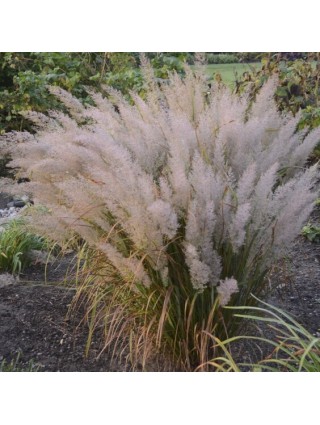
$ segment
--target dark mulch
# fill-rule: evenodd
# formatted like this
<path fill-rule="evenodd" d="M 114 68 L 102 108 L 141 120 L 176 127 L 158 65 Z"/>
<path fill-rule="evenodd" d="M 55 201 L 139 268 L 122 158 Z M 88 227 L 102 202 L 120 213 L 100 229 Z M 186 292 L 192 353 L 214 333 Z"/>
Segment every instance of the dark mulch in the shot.
<path fill-rule="evenodd" d="M 20 367 L 32 360 L 38 364 L 43 365 L 43 370 L 50 371 L 61 371 L 92 370 L 100 370 L 99 365 L 92 365 L 90 361 L 84 359 L 83 354 L 85 341 L 82 334 L 74 330 L 72 325 L 64 319 L 74 293 L 73 291 L 55 287 L 45 286 L 32 286 L 21 284 L 0 289 L 0 357 L 8 361 L 15 358 L 17 353 L 21 353 L 19 364 Z"/>
<path fill-rule="evenodd" d="M 271 285 L 277 287 L 272 295 L 268 298 L 268 302 L 283 309 L 296 319 L 310 332 L 315 335 L 320 336 L 320 243 L 313 243 L 309 241 L 303 236 L 299 236 L 295 241 L 289 251 L 288 258 L 279 264 L 279 268 L 271 277 Z M 320 226 L 320 207 L 317 207 L 310 217 L 310 222 L 316 226 Z"/>
<path fill-rule="evenodd" d="M 271 282 L 279 284 L 268 300 L 269 303 L 279 307 L 284 310 L 292 316 L 310 332 L 315 335 L 320 336 L 320 244 L 312 243 L 300 236 L 295 242 L 290 252 L 290 257 L 287 263 L 280 272 L 271 276 Z"/>
<path fill-rule="evenodd" d="M 67 318 L 67 313 L 75 293 L 73 289 L 47 285 L 33 285 L 22 283 L 24 284 L 13 285 L 0 289 L 0 361 L 5 358 L 8 363 L 20 353 L 19 367 L 23 367 L 32 361 L 40 366 L 40 370 L 45 371 L 125 371 L 125 366 L 111 362 L 110 355 L 105 353 L 100 356 L 102 338 L 97 333 L 92 342 L 89 357 L 85 357 L 85 349 L 87 338 L 87 329 L 84 325 L 78 326 L 84 316 L 81 311 L 72 316 L 72 320 Z"/>
<path fill-rule="evenodd" d="M 102 336 L 95 334 L 88 359 L 84 355 L 88 332 L 86 325 L 78 326 L 84 314 L 80 310 L 68 320 L 67 313 L 75 293 L 74 289 L 56 286 L 56 282 L 63 280 L 67 270 L 69 274 L 68 281 L 72 283 L 75 261 L 72 253 L 47 266 L 45 279 L 45 265 L 38 264 L 30 267 L 21 277 L 22 283 L 0 289 L 0 360 L 5 359 L 9 361 L 21 352 L 20 362 L 22 366 L 32 360 L 42 366 L 41 370 L 48 371 L 126 371 L 125 364 L 111 363 L 110 354 L 105 353 L 100 356 Z M 320 244 L 311 243 L 300 235 L 290 250 L 288 259 L 282 262 L 270 277 L 270 285 L 277 288 L 267 298 L 268 302 L 279 307 L 292 315 L 313 334 L 317 335 L 320 331 Z M 238 353 L 245 360 L 259 360 L 259 350 L 254 347 L 248 351 L 248 346 L 242 346 L 246 352 Z M 312 221 L 319 226 L 320 214 L 319 208 L 312 216 Z"/>
<path fill-rule="evenodd" d="M 111 361 L 111 353 L 104 353 L 100 354 L 103 348 L 101 334 L 96 333 L 91 342 L 89 356 L 85 355 L 88 332 L 88 328 L 84 319 L 84 312 L 82 308 L 69 314 L 71 305 L 75 295 L 75 288 L 56 284 L 65 280 L 69 283 L 74 281 L 74 274 L 76 263 L 74 254 L 70 253 L 64 257 L 58 259 L 51 264 L 40 264 L 32 265 L 20 275 L 20 283 L 0 288 L 0 363 L 5 359 L 7 363 L 16 359 L 19 353 L 19 360 L 17 365 L 20 369 L 28 365 L 30 361 L 40 366 L 39 371 L 63 371 L 67 372 L 78 371 L 126 371 L 126 365 Z"/>

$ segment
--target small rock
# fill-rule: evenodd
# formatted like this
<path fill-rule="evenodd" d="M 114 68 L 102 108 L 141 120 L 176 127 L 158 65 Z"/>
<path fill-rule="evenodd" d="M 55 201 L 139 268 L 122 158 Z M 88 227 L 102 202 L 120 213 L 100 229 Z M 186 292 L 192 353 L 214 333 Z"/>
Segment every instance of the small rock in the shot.
<path fill-rule="evenodd" d="M 24 202 L 26 201 L 19 199 L 21 200 L 14 200 L 10 202 L 7 205 L 7 209 L 8 207 L 10 211 L 11 208 L 21 208 L 25 206 L 27 202 Z"/>
<path fill-rule="evenodd" d="M 14 201 L 14 207 L 19 208 L 21 208 L 25 206 L 26 204 L 26 202 L 22 200 L 16 200 L 18 201 Z"/>
<path fill-rule="evenodd" d="M 28 204 L 34 204 L 34 202 L 28 197 L 30 196 L 25 195 L 21 195 L 19 196 L 15 196 L 13 197 L 13 201 L 9 203 L 11 205 L 17 208 L 22 208 Z"/>
<path fill-rule="evenodd" d="M 30 196 L 24 195 L 22 196 L 21 197 L 21 201 L 24 201 L 26 204 L 29 203 L 33 204 L 33 201 L 28 197 Z"/>
<path fill-rule="evenodd" d="M 4 223 L 5 223 L 9 222 L 7 221 L 15 217 L 21 210 L 21 208 L 11 207 L 9 208 L 8 208 L 0 210 L 0 225 Z"/>
<path fill-rule="evenodd" d="M 16 284 L 19 282 L 19 278 L 12 275 L 8 273 L 3 273 L 5 274 L 0 274 L 0 288 L 6 287 L 7 286 Z"/>
<path fill-rule="evenodd" d="M 26 182 L 30 182 L 30 179 L 28 178 L 19 178 L 17 181 L 18 185 L 19 184 Z"/>
<path fill-rule="evenodd" d="M 41 251 L 32 249 L 32 250 L 29 251 L 28 256 L 32 263 L 35 264 L 45 264 L 54 262 L 55 258 L 54 256 L 48 254 L 48 252 Z"/>

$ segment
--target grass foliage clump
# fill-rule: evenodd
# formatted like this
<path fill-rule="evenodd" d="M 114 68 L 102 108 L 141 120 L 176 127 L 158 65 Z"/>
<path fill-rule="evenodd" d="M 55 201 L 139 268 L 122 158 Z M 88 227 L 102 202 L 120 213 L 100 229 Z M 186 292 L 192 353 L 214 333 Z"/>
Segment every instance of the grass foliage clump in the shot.
<path fill-rule="evenodd" d="M 4 228 L 4 230 L 0 234 L 0 272 L 6 271 L 15 274 L 20 274 L 23 270 L 31 261 L 30 253 L 34 250 L 41 250 L 46 246 L 46 242 L 43 238 L 32 233 L 26 230 L 25 223 L 20 219 L 13 219 Z"/>
<path fill-rule="evenodd" d="M 313 335 L 292 317 L 280 309 L 267 303 L 260 301 L 258 306 L 252 306 L 249 308 L 245 306 L 229 307 L 236 312 L 235 316 L 257 324 L 260 329 L 262 325 L 275 336 L 271 339 L 263 336 L 236 336 L 224 341 L 215 340 L 213 343 L 223 351 L 223 355 L 208 362 L 207 366 L 211 366 L 220 371 L 235 371 L 248 370 L 258 372 L 264 371 L 281 372 L 320 372 L 320 338 Z M 246 340 L 250 342 L 255 342 L 257 347 L 264 345 L 264 352 L 270 353 L 257 363 L 244 363 L 236 362 L 231 353 L 234 344 Z"/>
<path fill-rule="evenodd" d="M 21 364 L 21 352 L 18 352 L 18 353 L 15 358 L 14 358 L 9 362 L 5 359 L 1 361 L 0 366 L 0 372 L 37 372 L 41 370 L 42 365 L 36 363 L 32 360 L 31 360 L 26 364 Z"/>
<path fill-rule="evenodd" d="M 29 112 L 25 115 L 39 128 L 36 134 L 18 133 L 9 136 L 14 142 L 12 166 L 20 169 L 21 176 L 30 178 L 30 182 L 24 184 L 35 201 L 48 207 L 48 213 L 35 223 L 38 230 L 58 242 L 76 233 L 90 248 L 90 256 L 88 278 L 80 290 L 88 299 L 88 314 L 92 327 L 103 325 L 105 329 L 105 347 L 117 346 L 115 354 L 128 353 L 133 366 L 141 364 L 144 369 L 158 358 L 163 368 L 191 370 L 211 359 L 212 335 L 223 338 L 234 334 L 238 324 L 224 305 L 251 305 L 250 294 L 260 295 L 264 288 L 266 274 L 275 260 L 283 254 L 285 248 L 300 231 L 312 208 L 317 195 L 314 185 L 317 175 L 317 167 L 304 168 L 308 156 L 320 138 L 320 129 L 296 131 L 300 116 L 279 114 L 273 96 L 278 82 L 272 78 L 264 85 L 253 104 L 245 93 L 240 97 L 221 85 L 208 86 L 204 75 L 186 68 L 184 79 L 173 72 L 168 83 L 157 82 L 148 63 L 142 59 L 146 91 L 145 100 L 132 92 L 130 103 L 118 92 L 106 86 L 107 97 L 91 92 L 95 106 L 85 107 L 68 93 L 54 86 L 49 90 L 65 104 L 70 113 L 50 112 L 49 116 Z"/>

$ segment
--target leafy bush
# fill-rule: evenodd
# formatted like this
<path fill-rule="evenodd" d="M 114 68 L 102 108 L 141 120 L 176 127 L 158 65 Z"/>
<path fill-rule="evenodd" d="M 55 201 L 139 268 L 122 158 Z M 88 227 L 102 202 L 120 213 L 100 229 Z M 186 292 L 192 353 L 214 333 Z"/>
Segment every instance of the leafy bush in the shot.
<path fill-rule="evenodd" d="M 48 234 L 58 242 L 76 233 L 90 246 L 89 276 L 80 291 L 88 300 L 88 316 L 92 326 L 105 324 L 106 348 L 116 343 L 118 353 L 129 351 L 131 364 L 145 368 L 157 359 L 163 368 L 193 369 L 211 358 L 211 335 L 221 339 L 235 334 L 238 324 L 229 311 L 221 308 L 225 305 L 249 305 L 255 301 L 249 294 L 260 295 L 265 287 L 265 277 L 270 267 L 299 232 L 312 209 L 317 195 L 314 185 L 318 174 L 316 166 L 303 169 L 308 156 L 320 138 L 320 128 L 308 132 L 295 130 L 301 116 L 280 115 L 273 98 L 278 82 L 270 78 L 251 105 L 247 95 L 240 97 L 221 85 L 214 85 L 208 90 L 206 76 L 186 68 L 184 80 L 176 74 L 171 75 L 169 83 L 156 83 L 151 67 L 144 60 L 142 70 L 148 89 L 144 100 L 136 94 L 130 94 L 134 104 L 130 103 L 118 92 L 108 88 L 109 98 L 91 92 L 95 106 L 85 107 L 68 93 L 53 86 L 49 91 L 68 107 L 70 116 L 57 112 L 50 112 L 50 119 L 34 112 L 27 115 L 39 128 L 37 135 L 15 133 L 6 137 L 15 142 L 11 166 L 20 168 L 21 176 L 32 180 L 24 186 L 50 211 L 33 223 L 41 234 Z"/>
<path fill-rule="evenodd" d="M 265 57 L 265 53 L 259 52 L 237 52 L 237 54 L 236 54 L 239 59 L 239 62 L 247 62 L 245 63 L 252 62 L 259 62 L 264 55 Z"/>
<path fill-rule="evenodd" d="M 221 53 L 217 54 L 213 53 L 208 53 L 206 56 L 208 64 L 222 64 L 233 63 L 237 63 L 239 62 L 239 58 L 236 55 L 227 53 Z"/>
<path fill-rule="evenodd" d="M 318 108 L 320 97 L 320 89 L 319 85 L 320 73 L 319 63 L 313 60 L 318 60 L 318 56 L 311 55 L 308 60 L 300 59 L 292 61 L 284 60 L 283 54 L 275 55 L 271 55 L 267 56 L 262 59 L 262 69 L 253 69 L 250 73 L 246 72 L 242 76 L 236 83 L 237 91 L 240 92 L 246 87 L 250 87 L 252 97 L 254 97 L 268 78 L 272 76 L 276 73 L 279 78 L 279 84 L 276 91 L 275 96 L 278 106 L 281 111 L 289 111 L 295 114 L 301 109 L 304 110 L 300 124 L 300 128 L 307 126 L 316 127 L 319 125 Z"/>
<path fill-rule="evenodd" d="M 51 109 L 63 109 L 63 105 L 47 91 L 47 85 L 57 85 L 72 93 L 83 103 L 91 102 L 84 87 L 89 87 L 101 90 L 104 83 L 128 95 L 130 90 L 134 90 L 144 94 L 143 79 L 139 69 L 139 54 L 133 53 L 95 53 L 41 52 L 32 52 L 30 53 L 0 53 L 0 134 L 12 130 L 31 130 L 29 122 L 21 115 L 21 111 L 33 110 L 44 113 Z M 166 79 L 170 70 L 182 71 L 182 63 L 188 55 L 183 53 L 177 54 L 158 53 L 151 56 L 153 65 L 159 79 Z"/>
<path fill-rule="evenodd" d="M 5 226 L 5 230 L 0 233 L 0 271 L 8 271 L 14 274 L 18 274 L 29 264 L 31 260 L 29 255 L 32 250 L 40 250 L 44 248 L 46 244 L 44 239 L 26 231 L 24 224 L 21 220 L 12 220 Z"/>
<path fill-rule="evenodd" d="M 88 53 L 46 52 L 14 53 L 0 53 L 0 134 L 14 130 L 25 130 L 32 131 L 30 121 L 26 120 L 22 112 L 32 110 L 45 113 L 49 110 L 54 109 L 64 110 L 62 105 L 47 89 L 47 85 L 57 85 L 67 90 L 77 97 L 83 103 L 91 102 L 85 90 L 85 86 L 101 89 L 104 82 L 126 93 L 133 89 L 142 91 L 142 79 L 137 66 L 139 57 L 132 53 Z M 0 176 L 8 177 L 8 170 L 6 166 L 10 158 L 1 149 L 0 154 Z"/>
<path fill-rule="evenodd" d="M 27 121 L 20 116 L 20 112 L 26 110 L 35 110 L 43 112 L 49 109 L 56 109 L 62 106 L 57 101 L 46 89 L 47 84 L 55 85 L 59 85 L 72 92 L 79 97 L 84 99 L 85 93 L 83 87 L 84 84 L 90 84 L 89 77 L 95 74 L 93 70 L 88 70 L 89 56 L 80 56 L 74 53 L 0 53 L 0 64 L 1 68 L 0 87 L 0 131 L 20 130 L 25 128 L 30 129 Z"/>
<path fill-rule="evenodd" d="M 143 76 L 139 67 L 124 69 L 118 72 L 113 71 L 106 73 L 105 83 L 110 86 L 120 91 L 125 95 L 128 100 L 130 99 L 130 92 L 133 90 L 139 93 L 140 97 L 145 97 L 145 86 Z M 154 54 L 150 53 L 145 55 L 150 58 L 150 62 L 153 68 L 153 71 L 158 82 L 162 82 L 168 80 L 170 72 L 175 71 L 182 75 L 184 74 L 184 63 L 187 58 L 186 54 L 182 53 L 176 55 L 168 53 L 156 53 Z M 136 60 L 139 62 L 140 58 Z"/>
<path fill-rule="evenodd" d="M 246 72 L 239 78 L 235 82 L 235 92 L 241 92 L 250 88 L 251 97 L 254 98 L 264 83 L 276 73 L 279 79 L 279 83 L 275 93 L 275 97 L 279 110 L 296 114 L 302 109 L 302 112 L 299 123 L 299 129 L 308 128 L 308 127 L 315 128 L 320 126 L 320 111 L 319 107 L 320 97 L 320 78 L 319 53 L 304 54 L 304 53 L 291 55 L 284 53 L 278 54 L 269 54 L 262 59 L 262 68 L 257 70 L 252 68 L 250 72 Z M 309 159 L 316 162 L 320 157 L 320 144 L 315 147 Z"/>

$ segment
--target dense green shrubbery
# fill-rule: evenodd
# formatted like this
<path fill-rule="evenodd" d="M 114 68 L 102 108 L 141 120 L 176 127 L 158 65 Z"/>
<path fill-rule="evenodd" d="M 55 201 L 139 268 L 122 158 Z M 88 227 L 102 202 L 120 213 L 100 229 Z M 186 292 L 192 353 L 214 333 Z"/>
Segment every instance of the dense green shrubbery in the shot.
<path fill-rule="evenodd" d="M 32 131 L 31 123 L 20 112 L 31 110 L 47 114 L 49 110 L 65 110 L 62 104 L 47 90 L 47 86 L 58 86 L 70 92 L 84 104 L 90 103 L 90 98 L 87 93 L 86 88 L 102 91 L 104 83 L 118 90 L 129 98 L 130 89 L 136 91 L 143 97 L 145 90 L 143 79 L 139 68 L 140 60 L 139 53 L 104 53 L 32 52 L 30 53 L 0 53 L 0 135 L 13 130 L 18 131 L 24 130 Z M 188 57 L 188 53 L 148 53 L 152 64 L 155 69 L 155 74 L 159 81 L 168 78 L 169 71 L 175 70 L 179 73 L 183 73 L 183 63 Z M 9 172 L 6 168 L 8 158 L 5 152 L 0 152 L 0 176 L 8 176 Z"/>
<path fill-rule="evenodd" d="M 0 53 L 0 132 L 13 130 L 30 129 L 27 121 L 20 115 L 20 111 L 31 110 L 45 112 L 51 109 L 61 109 L 62 105 L 46 89 L 47 85 L 57 85 L 69 91 L 84 103 L 90 101 L 85 90 L 85 86 L 100 88 L 102 83 L 107 82 L 109 72 L 119 73 L 125 71 L 131 67 L 137 67 L 134 56 L 124 53 L 56 53 Z M 126 85 L 130 87 L 129 81 Z"/>
<path fill-rule="evenodd" d="M 318 61 L 313 61 L 319 57 L 310 56 L 308 61 L 300 59 L 293 61 L 283 60 L 281 56 L 269 56 L 262 59 L 262 69 L 252 69 L 251 72 L 245 72 L 236 83 L 236 91 L 241 92 L 249 86 L 254 97 L 261 87 L 269 77 L 277 74 L 279 78 L 279 85 L 275 95 L 278 106 L 281 111 L 289 111 L 295 114 L 301 109 L 305 110 L 302 126 L 307 125 L 314 127 L 318 126 L 320 122 L 319 118 L 320 92 L 319 82 L 320 80 L 320 69 Z"/>
<path fill-rule="evenodd" d="M 105 74 L 104 83 L 111 87 L 115 88 L 118 90 L 128 98 L 131 90 L 138 92 L 140 96 L 144 97 L 146 89 L 141 71 L 138 65 L 140 62 L 139 56 L 135 55 L 136 61 L 134 66 L 125 68 L 118 70 L 113 70 Z M 185 53 L 149 53 L 145 55 L 148 57 L 153 68 L 156 79 L 160 82 L 168 79 L 170 72 L 175 71 L 181 75 L 184 74 L 184 64 L 190 57 Z"/>
<path fill-rule="evenodd" d="M 217 54 L 213 53 L 208 53 L 206 56 L 206 57 L 208 64 L 222 64 L 233 63 L 237 63 L 239 62 L 239 58 L 237 55 L 229 53 L 221 53 Z"/>
<path fill-rule="evenodd" d="M 55 52 L 41 53 L 0 53 L 0 134 L 13 130 L 30 130 L 30 124 L 20 115 L 21 111 L 32 110 L 45 113 L 49 110 L 62 108 L 62 104 L 47 91 L 47 85 L 59 86 L 71 93 L 84 103 L 89 103 L 90 99 L 86 92 L 86 87 L 102 90 L 103 83 L 113 87 L 127 95 L 131 89 L 143 94 L 144 89 L 142 76 L 139 67 L 140 61 L 138 53 L 64 53 Z M 169 71 L 175 70 L 183 73 L 183 62 L 188 58 L 186 53 L 173 54 L 155 53 L 150 53 L 151 62 L 155 69 L 156 77 L 160 79 L 167 79 Z"/>
<path fill-rule="evenodd" d="M 280 111 L 289 112 L 296 114 L 301 108 L 302 114 L 299 124 L 299 130 L 306 127 L 315 128 L 320 125 L 320 63 L 319 61 L 320 55 L 317 53 L 307 55 L 303 53 L 292 56 L 289 54 L 282 54 L 266 55 L 262 60 L 262 69 L 251 69 L 251 72 L 246 72 L 239 77 L 235 82 L 235 91 L 240 93 L 249 88 L 251 92 L 251 97 L 254 98 L 264 83 L 272 76 L 277 75 L 279 79 L 279 84 L 275 96 L 278 107 Z M 320 145 L 318 145 L 313 154 L 314 159 L 320 158 Z M 292 57 L 295 60 L 287 60 Z"/>
<path fill-rule="evenodd" d="M 91 102 L 84 88 L 91 87 L 101 91 L 103 84 L 110 85 L 128 96 L 129 90 L 134 90 L 143 95 L 145 89 L 142 76 L 139 68 L 140 60 L 138 53 L 64 53 L 55 52 L 41 53 L 0 53 L 0 134 L 12 130 L 30 130 L 30 124 L 20 115 L 20 111 L 29 110 L 45 112 L 51 109 L 61 109 L 62 105 L 46 89 L 47 85 L 57 85 L 69 91 L 84 103 Z M 312 65 L 310 61 L 303 60 L 307 54 L 279 54 L 245 53 L 208 53 L 204 55 L 209 63 L 229 63 L 257 61 L 264 55 L 262 69 L 243 74 L 236 82 L 236 90 L 240 92 L 250 83 L 252 87 L 253 94 L 260 88 L 267 78 L 275 72 L 279 74 L 281 84 L 276 95 L 280 110 L 286 109 L 294 113 L 301 107 L 304 111 L 303 119 L 301 125 L 317 126 L 320 122 L 319 91 L 319 68 Z M 183 62 L 193 63 L 195 59 L 195 54 L 184 52 L 172 53 L 146 53 L 155 71 L 155 75 L 160 81 L 168 78 L 168 73 L 173 70 L 184 74 Z M 291 62 L 286 59 L 300 59 Z"/>

